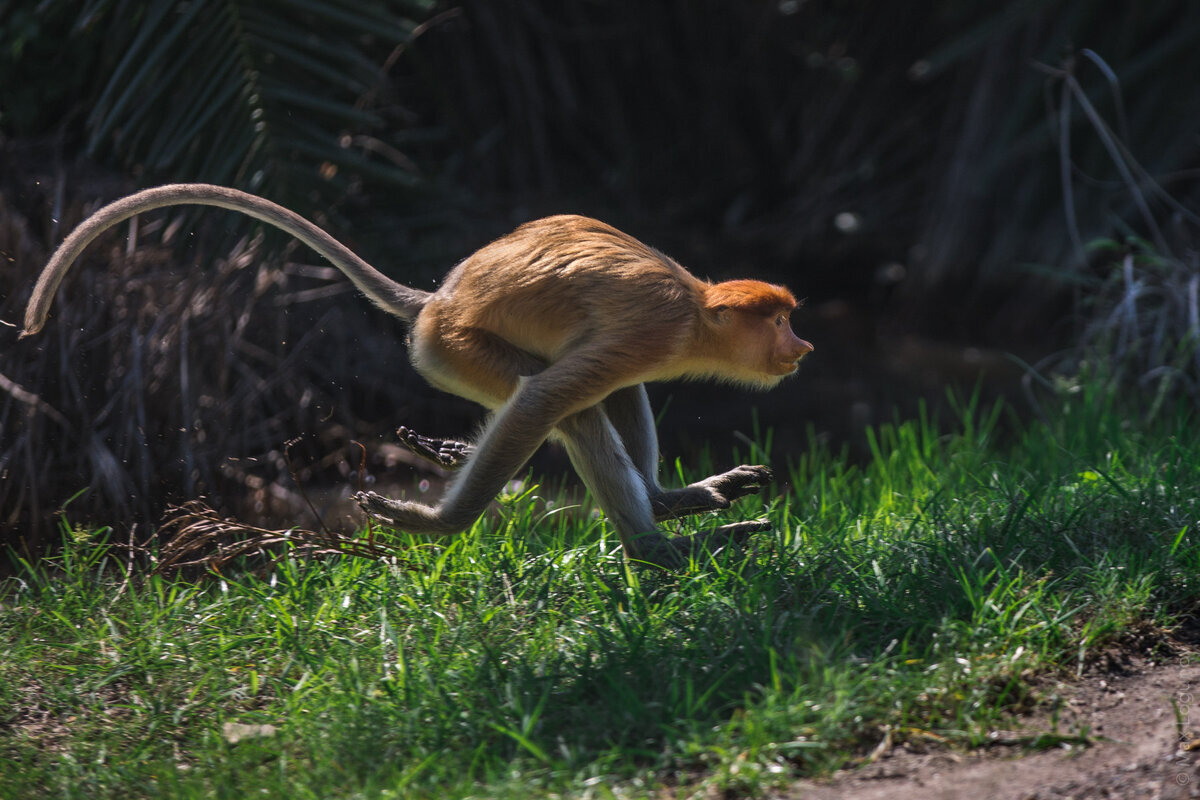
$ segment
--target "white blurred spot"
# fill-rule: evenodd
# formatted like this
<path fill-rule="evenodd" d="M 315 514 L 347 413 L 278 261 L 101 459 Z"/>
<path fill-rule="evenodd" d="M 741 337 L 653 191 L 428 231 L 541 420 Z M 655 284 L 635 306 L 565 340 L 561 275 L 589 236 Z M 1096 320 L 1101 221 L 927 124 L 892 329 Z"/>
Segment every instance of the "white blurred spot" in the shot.
<path fill-rule="evenodd" d="M 841 212 L 835 216 L 833 221 L 834 225 L 840 232 L 849 234 L 857 232 L 861 227 L 862 221 L 860 216 L 852 212 Z"/>

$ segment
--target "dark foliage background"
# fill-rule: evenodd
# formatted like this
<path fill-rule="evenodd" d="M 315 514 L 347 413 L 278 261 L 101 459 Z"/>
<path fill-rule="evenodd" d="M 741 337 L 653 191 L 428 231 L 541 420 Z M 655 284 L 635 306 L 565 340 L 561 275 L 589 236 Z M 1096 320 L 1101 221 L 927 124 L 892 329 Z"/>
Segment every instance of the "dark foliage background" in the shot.
<path fill-rule="evenodd" d="M 154 214 L 94 245 L 72 271 L 43 335 L 18 343 L 16 327 L 34 280 L 54 243 L 98 204 L 145 185 L 180 179 L 241 185 L 309 214 L 394 277 L 428 287 L 457 259 L 525 219 L 562 211 L 593 213 L 659 246 L 703 276 L 751 275 L 785 282 L 810 300 L 796 327 L 819 348 L 798 382 L 751 400 L 781 449 L 811 433 L 853 443 L 861 427 L 986 371 L 989 393 L 1010 391 L 1016 370 L 1008 351 L 1032 362 L 1066 346 L 1145 321 L 1113 310 L 1168 297 L 1173 325 L 1195 327 L 1195 209 L 1200 149 L 1200 7 L 1185 1 L 1122 5 L 1074 0 L 886 4 L 832 0 L 469 0 L 455 3 L 418 0 L 44 0 L 0 5 L 0 255 L 0 477 L 0 528 L 5 542 L 35 553 L 54 538 L 51 513 L 71 498 L 70 517 L 124 525 L 154 523 L 166 503 L 205 494 L 222 510 L 296 517 L 300 507 L 287 462 L 323 510 L 358 480 L 363 441 L 371 474 L 391 474 L 402 454 L 388 444 L 395 423 L 460 435 L 479 419 L 474 408 L 426 389 L 405 365 L 402 328 L 353 297 L 337 274 L 283 240 L 219 212 Z M 745 394 L 717 388 L 663 387 L 654 394 L 672 408 L 663 425 L 667 455 L 687 454 L 707 441 L 723 453 L 755 422 Z M 1103 252 L 1080 247 L 1099 236 L 1112 242 Z"/>

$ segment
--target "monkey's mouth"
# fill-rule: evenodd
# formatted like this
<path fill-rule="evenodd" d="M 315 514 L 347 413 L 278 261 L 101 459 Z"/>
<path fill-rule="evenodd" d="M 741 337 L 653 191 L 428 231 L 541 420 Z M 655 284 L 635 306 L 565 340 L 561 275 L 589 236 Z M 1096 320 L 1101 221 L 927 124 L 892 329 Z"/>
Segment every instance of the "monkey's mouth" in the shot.
<path fill-rule="evenodd" d="M 785 374 L 791 374 L 798 370 L 803 360 L 810 354 L 806 352 L 797 356 L 783 360 L 778 363 L 778 368 Z"/>
<path fill-rule="evenodd" d="M 798 368 L 801 361 L 808 357 L 813 351 L 811 349 L 796 356 L 788 362 L 794 367 Z"/>

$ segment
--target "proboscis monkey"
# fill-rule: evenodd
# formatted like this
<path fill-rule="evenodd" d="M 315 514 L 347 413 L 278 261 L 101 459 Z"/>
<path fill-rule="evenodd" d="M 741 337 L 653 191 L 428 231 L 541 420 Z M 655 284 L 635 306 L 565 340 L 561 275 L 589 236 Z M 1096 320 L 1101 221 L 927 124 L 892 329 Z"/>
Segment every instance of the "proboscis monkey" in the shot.
<path fill-rule="evenodd" d="M 676 568 L 707 541 L 699 536 L 665 537 L 655 523 L 669 517 L 729 507 L 731 500 L 757 492 L 772 476 L 765 466 L 742 466 L 677 490 L 663 490 L 658 481 L 658 444 L 644 382 L 670 379 L 708 378 L 764 389 L 778 385 L 814 347 L 794 334 L 788 318 L 798 303 L 785 287 L 739 279 L 715 284 L 697 279 L 672 259 L 602 222 L 579 216 L 553 216 L 525 224 L 458 263 L 434 293 L 413 289 L 389 279 L 308 220 L 268 200 L 233 189 L 203 184 L 175 184 L 144 190 L 97 210 L 64 240 L 40 276 L 27 309 L 23 337 L 42 329 L 54 294 L 73 260 L 104 230 L 139 213 L 182 203 L 215 206 L 242 212 L 295 236 L 337 266 L 375 305 L 411 323 L 410 357 L 417 371 L 435 387 L 478 402 L 494 413 L 474 444 L 428 438 L 401 427 L 401 441 L 422 456 L 458 471 L 437 505 L 389 499 L 368 491 L 355 496 L 364 512 L 399 529 L 425 534 L 451 534 L 469 526 L 550 435 L 563 440 L 574 467 L 617 531 L 628 556 Z M 725 540 L 767 527 L 762 522 L 727 525 L 714 532 Z"/>

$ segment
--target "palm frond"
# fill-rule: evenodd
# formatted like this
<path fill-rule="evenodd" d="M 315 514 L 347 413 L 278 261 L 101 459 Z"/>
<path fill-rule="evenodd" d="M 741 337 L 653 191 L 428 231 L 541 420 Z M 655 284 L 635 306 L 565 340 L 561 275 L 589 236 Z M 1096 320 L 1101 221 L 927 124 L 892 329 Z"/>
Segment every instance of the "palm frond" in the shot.
<path fill-rule="evenodd" d="M 111 152 L 145 175 L 237 185 L 269 194 L 283 202 L 299 202 L 344 188 L 353 175 L 368 171 L 374 181 L 405 185 L 413 181 L 412 173 L 345 144 L 354 140 L 345 133 L 377 132 L 386 125 L 378 112 L 362 100 L 382 82 L 379 66 L 390 51 L 406 41 L 432 4 L 425 0 L 189 0 L 114 0 L 101 10 L 88 6 L 89 25 L 100 15 L 108 17 L 110 29 L 122 31 L 121 56 L 90 113 L 88 151 L 94 155 Z"/>

